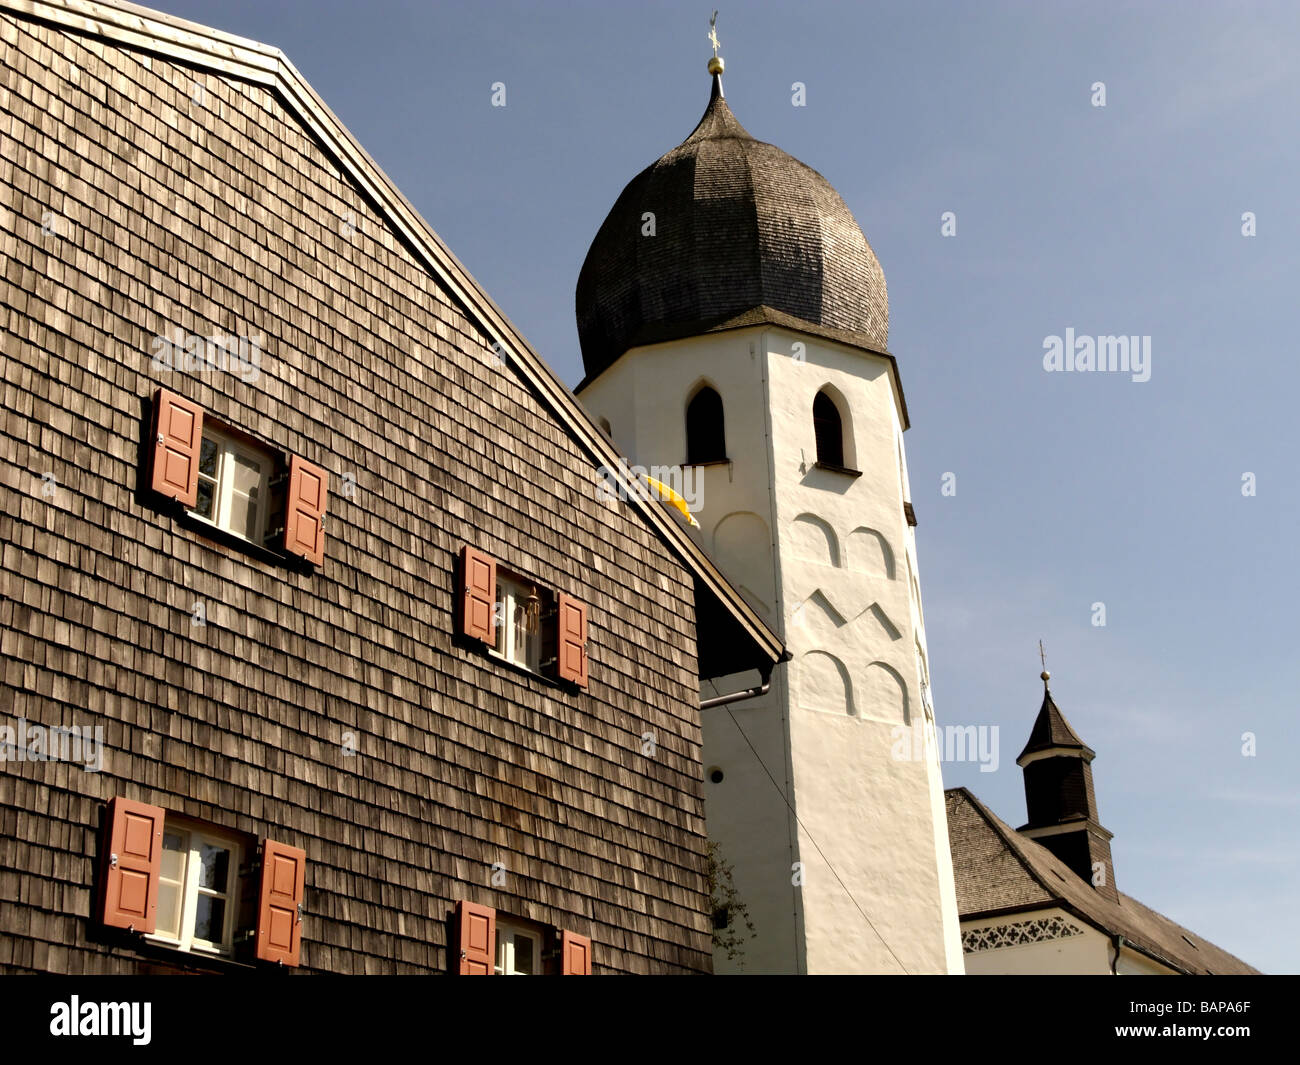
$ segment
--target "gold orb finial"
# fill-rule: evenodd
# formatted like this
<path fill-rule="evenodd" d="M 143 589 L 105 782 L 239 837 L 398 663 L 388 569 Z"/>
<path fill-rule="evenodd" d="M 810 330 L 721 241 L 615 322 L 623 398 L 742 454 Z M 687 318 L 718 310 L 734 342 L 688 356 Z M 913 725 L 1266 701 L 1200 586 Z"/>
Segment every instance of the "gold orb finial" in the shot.
<path fill-rule="evenodd" d="M 724 69 L 724 62 L 722 58 L 715 56 L 710 59 L 708 63 L 708 70 L 711 75 L 719 75 L 723 73 Z"/>
<path fill-rule="evenodd" d="M 713 55 L 708 64 L 709 74 L 716 76 L 722 74 L 724 69 L 724 61 L 718 54 L 720 43 L 716 33 L 716 23 L 718 11 L 714 10 L 710 23 L 710 30 L 708 35 L 713 51 Z"/>

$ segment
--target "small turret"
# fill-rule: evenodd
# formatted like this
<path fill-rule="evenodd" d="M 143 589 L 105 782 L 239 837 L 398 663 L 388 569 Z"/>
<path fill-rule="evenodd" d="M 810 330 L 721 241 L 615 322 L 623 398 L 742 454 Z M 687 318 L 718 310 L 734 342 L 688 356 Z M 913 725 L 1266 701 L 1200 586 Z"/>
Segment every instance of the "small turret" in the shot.
<path fill-rule="evenodd" d="M 1099 821 L 1091 768 L 1096 753 L 1082 741 L 1053 700 L 1049 685 L 1050 675 L 1045 669 L 1041 675 L 1044 685 L 1044 698 L 1028 741 L 1016 762 L 1023 769 L 1028 821 L 1019 831 L 1040 843 L 1105 896 L 1117 902 L 1110 846 L 1112 835 Z"/>

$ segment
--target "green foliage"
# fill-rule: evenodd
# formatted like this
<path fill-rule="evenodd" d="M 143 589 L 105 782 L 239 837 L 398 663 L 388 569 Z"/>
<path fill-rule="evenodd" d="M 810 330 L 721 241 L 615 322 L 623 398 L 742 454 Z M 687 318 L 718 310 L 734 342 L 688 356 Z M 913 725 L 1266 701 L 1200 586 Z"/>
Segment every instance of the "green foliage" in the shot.
<path fill-rule="evenodd" d="M 708 863 L 707 876 L 710 899 L 710 908 L 713 919 L 712 940 L 714 948 L 726 950 L 728 960 L 735 961 L 743 957 L 745 941 L 756 936 L 746 904 L 740 899 L 734 884 L 732 867 L 722 856 L 719 844 L 708 840 L 707 849 Z"/>

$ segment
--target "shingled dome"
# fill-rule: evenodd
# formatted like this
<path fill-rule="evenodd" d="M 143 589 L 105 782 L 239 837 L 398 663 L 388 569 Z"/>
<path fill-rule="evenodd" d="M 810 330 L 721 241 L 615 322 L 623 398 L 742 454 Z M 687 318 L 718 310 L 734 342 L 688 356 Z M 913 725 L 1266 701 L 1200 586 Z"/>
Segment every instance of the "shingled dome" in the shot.
<path fill-rule="evenodd" d="M 797 326 L 875 350 L 887 350 L 888 305 L 884 272 L 850 210 L 824 177 L 775 146 L 754 139 L 738 122 L 723 97 L 720 77 L 715 75 L 711 100 L 699 124 L 687 140 L 636 176 L 621 194 L 593 241 L 579 277 L 576 296 L 578 328 L 588 380 L 602 372 L 629 348 L 761 321 Z M 646 213 L 653 214 L 654 235 L 648 235 Z"/>

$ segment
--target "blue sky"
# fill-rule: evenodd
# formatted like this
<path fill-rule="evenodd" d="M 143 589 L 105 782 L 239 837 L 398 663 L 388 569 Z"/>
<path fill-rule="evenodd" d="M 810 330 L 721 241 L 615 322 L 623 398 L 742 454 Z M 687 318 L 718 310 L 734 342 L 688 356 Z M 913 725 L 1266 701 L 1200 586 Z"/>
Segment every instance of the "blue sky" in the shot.
<path fill-rule="evenodd" d="M 891 306 L 890 347 L 898 359 L 914 428 L 906 435 L 938 722 L 1000 727 L 1001 768 L 946 765 L 945 784 L 965 784 L 1013 826 L 1025 820 L 1018 755 L 1041 700 L 1037 640 L 1045 641 L 1056 702 L 1092 748 L 1101 820 L 1112 832 L 1117 887 L 1268 972 L 1300 972 L 1300 786 L 1295 768 L 1299 568 L 1295 560 L 1298 360 L 1286 344 L 1300 280 L 1300 139 L 1300 6 L 1293 3 L 732 3 L 719 17 L 728 101 L 746 128 L 824 173 L 852 208 L 886 270 Z M 589 242 L 626 181 L 690 132 L 707 102 L 708 4 L 444 3 L 166 0 L 163 10 L 280 47 L 568 384 L 582 378 L 573 311 L 574 285 Z M 1043 371 L 1044 338 L 1075 333 L 1151 337 L 1151 378 Z M 507 107 L 491 107 L 492 83 L 506 83 Z M 956 212 L 956 236 L 940 236 L 942 212 Z M 1092 107 L 1092 84 L 1105 82 L 1106 107 Z M 794 81 L 806 84 L 806 107 L 791 105 Z M 1255 733 L 1256 755 L 1242 756 L 1244 732 Z M 1241 234 L 1246 211 L 1256 215 L 1256 236 Z M 1256 495 L 1243 496 L 1243 474 L 1255 474 Z M 1106 626 L 1092 624 L 1096 602 L 1106 604 Z M 956 495 L 939 491 L 947 472 L 956 475 Z"/>

